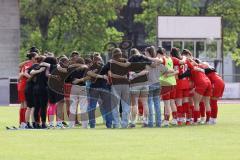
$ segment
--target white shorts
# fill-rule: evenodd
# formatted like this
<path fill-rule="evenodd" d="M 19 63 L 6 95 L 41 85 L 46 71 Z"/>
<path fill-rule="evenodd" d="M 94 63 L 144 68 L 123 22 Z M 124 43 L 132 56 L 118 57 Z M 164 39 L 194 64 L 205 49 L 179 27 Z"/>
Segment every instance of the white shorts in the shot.
<path fill-rule="evenodd" d="M 136 86 L 131 86 L 130 89 L 130 93 L 134 95 L 148 95 L 149 91 L 149 86 L 147 85 L 138 85 Z"/>

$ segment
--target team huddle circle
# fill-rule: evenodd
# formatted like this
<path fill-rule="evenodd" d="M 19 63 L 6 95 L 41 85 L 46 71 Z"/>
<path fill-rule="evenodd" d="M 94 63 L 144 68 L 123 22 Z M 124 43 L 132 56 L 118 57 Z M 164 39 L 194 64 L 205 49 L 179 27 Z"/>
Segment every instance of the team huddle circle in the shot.
<path fill-rule="evenodd" d="M 100 53 L 94 52 L 92 55 L 83 57 L 76 51 L 72 52 L 69 57 L 63 55 L 56 58 L 53 53 L 48 52 L 42 55 L 36 47 L 31 47 L 27 54 L 27 60 L 19 64 L 18 99 L 21 104 L 19 114 L 20 118 L 19 127 L 14 129 L 32 129 L 75 128 L 79 126 L 82 128 L 96 128 L 100 116 L 106 128 L 134 128 L 140 124 L 143 128 L 150 127 L 186 126 L 203 124 L 212 125 L 217 124 L 218 106 L 217 101 L 222 97 L 225 86 L 223 79 L 219 76 L 214 67 L 207 63 L 193 57 L 191 52 L 187 49 L 181 50 L 174 47 L 168 51 L 161 47 L 150 46 L 141 51 L 133 47 L 127 55 L 119 48 L 113 48 L 109 51 L 111 56 L 107 59 L 103 58 Z"/>

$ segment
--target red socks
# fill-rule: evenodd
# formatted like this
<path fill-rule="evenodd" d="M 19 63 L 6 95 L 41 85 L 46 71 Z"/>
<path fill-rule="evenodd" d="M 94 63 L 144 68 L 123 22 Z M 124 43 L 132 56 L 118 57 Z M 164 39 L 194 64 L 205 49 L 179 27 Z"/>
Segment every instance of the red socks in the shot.
<path fill-rule="evenodd" d="M 184 112 L 183 106 L 177 106 L 177 116 L 179 119 L 183 117 L 182 116 Z"/>
<path fill-rule="evenodd" d="M 201 117 L 205 117 L 205 106 L 203 102 L 199 102 L 201 103 L 199 104 Z"/>
<path fill-rule="evenodd" d="M 211 117 L 213 118 L 217 118 L 218 110 L 217 100 L 212 100 L 211 98 L 210 102 L 211 110 Z"/>
<path fill-rule="evenodd" d="M 169 121 L 170 117 L 170 115 L 166 115 L 165 113 L 164 118 L 164 120 Z"/>
<path fill-rule="evenodd" d="M 197 122 L 198 118 L 200 118 L 200 111 L 194 111 L 193 114 L 194 122 Z"/>
<path fill-rule="evenodd" d="M 189 116 L 190 110 L 190 106 L 189 102 L 185 102 L 187 103 L 183 103 L 183 116 L 184 118 L 186 114 L 186 118 L 189 119 L 189 117 L 192 118 Z"/>
<path fill-rule="evenodd" d="M 217 103 L 213 102 L 213 108 L 215 109 L 212 109 L 212 104 L 211 107 L 211 111 L 206 111 L 206 110 L 205 106 L 203 102 L 200 102 L 199 107 L 200 105 L 200 111 L 201 117 L 205 117 L 205 112 L 206 114 L 206 121 L 207 123 L 210 119 L 211 115 L 216 116 L 217 112 L 216 109 L 217 111 L 216 107 L 217 108 L 215 104 Z"/>
<path fill-rule="evenodd" d="M 207 123 L 210 119 L 211 115 L 211 111 L 207 111 L 206 114 L 206 121 Z"/>
<path fill-rule="evenodd" d="M 192 119 L 193 118 L 194 110 L 194 106 L 192 104 L 190 107 L 190 111 L 189 115 Z"/>
<path fill-rule="evenodd" d="M 139 115 L 141 115 L 142 117 L 143 113 L 143 106 L 140 100 L 138 102 L 138 107 Z"/>
<path fill-rule="evenodd" d="M 19 124 L 23 123 L 21 122 L 26 123 L 25 116 L 25 115 L 27 108 L 20 108 L 19 113 Z"/>
<path fill-rule="evenodd" d="M 172 115 L 173 119 L 177 119 L 177 112 L 172 112 Z"/>

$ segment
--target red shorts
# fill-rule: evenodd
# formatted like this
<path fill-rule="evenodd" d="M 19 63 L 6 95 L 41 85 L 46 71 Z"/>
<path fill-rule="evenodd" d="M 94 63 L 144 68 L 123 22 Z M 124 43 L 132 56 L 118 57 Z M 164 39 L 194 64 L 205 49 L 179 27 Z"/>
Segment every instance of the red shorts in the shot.
<path fill-rule="evenodd" d="M 20 103 L 25 102 L 25 95 L 24 90 L 18 90 L 18 102 Z"/>
<path fill-rule="evenodd" d="M 177 89 L 176 92 L 176 98 L 180 98 L 189 97 L 190 94 L 189 89 Z"/>
<path fill-rule="evenodd" d="M 17 87 L 18 91 L 18 102 L 21 103 L 25 102 L 25 90 L 26 84 L 24 83 L 18 83 Z"/>
<path fill-rule="evenodd" d="M 165 95 L 165 94 L 170 92 L 175 89 L 175 86 L 161 86 L 161 89 L 160 96 Z"/>
<path fill-rule="evenodd" d="M 207 81 L 199 85 L 196 85 L 195 92 L 196 92 L 201 95 L 207 97 L 213 96 L 212 95 L 212 86 L 210 81 Z"/>
<path fill-rule="evenodd" d="M 166 100 L 175 99 L 176 97 L 176 89 L 174 86 L 174 90 L 173 88 L 170 92 L 168 92 L 162 95 L 162 100 Z"/>
<path fill-rule="evenodd" d="M 66 98 L 70 98 L 71 90 L 72 86 L 73 85 L 69 83 L 65 83 L 64 86 L 64 97 Z"/>
<path fill-rule="evenodd" d="M 216 83 L 212 85 L 212 97 L 219 98 L 221 98 L 223 95 L 223 91 L 224 93 L 225 86 L 224 82 L 218 82 L 220 83 Z"/>

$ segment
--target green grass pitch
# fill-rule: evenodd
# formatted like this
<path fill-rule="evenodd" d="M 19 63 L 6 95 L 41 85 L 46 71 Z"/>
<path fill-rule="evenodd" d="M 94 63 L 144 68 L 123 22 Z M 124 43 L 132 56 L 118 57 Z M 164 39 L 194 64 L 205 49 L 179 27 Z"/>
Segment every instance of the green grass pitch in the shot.
<path fill-rule="evenodd" d="M 135 129 L 106 129 L 102 126 L 97 126 L 97 129 L 88 129 L 44 130 L 29 130 L 7 131 L 4 126 L 16 125 L 18 120 L 18 108 L 14 107 L 0 107 L 0 160 L 86 160 L 170 160 L 240 160 L 240 105 L 224 104 L 219 107 L 219 115 L 218 124 L 214 126 L 203 125 L 203 126 L 178 127 L 170 128 L 152 128 L 154 129 L 144 128 L 144 129 L 139 126 Z"/>

